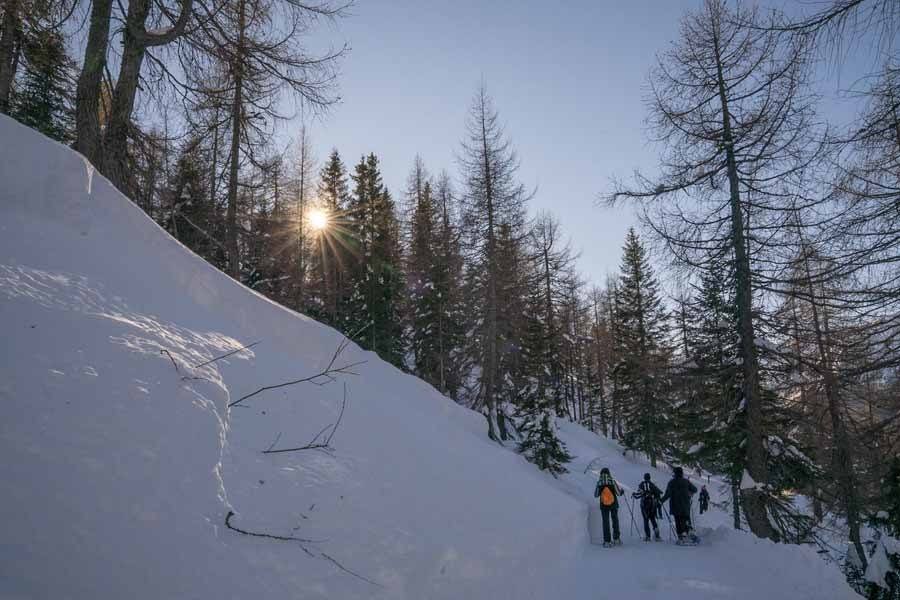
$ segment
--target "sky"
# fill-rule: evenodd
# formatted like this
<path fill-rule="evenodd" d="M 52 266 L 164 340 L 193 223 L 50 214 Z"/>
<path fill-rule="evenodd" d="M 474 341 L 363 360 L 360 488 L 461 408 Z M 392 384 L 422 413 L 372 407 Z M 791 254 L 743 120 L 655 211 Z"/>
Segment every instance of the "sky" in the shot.
<path fill-rule="evenodd" d="M 521 162 L 519 179 L 536 193 L 531 203 L 531 213 L 547 209 L 556 215 L 580 254 L 579 269 L 588 280 L 600 283 L 618 267 L 625 232 L 636 221 L 630 208 L 611 209 L 598 205 L 598 196 L 609 190 L 612 176 L 628 178 L 635 168 L 652 169 L 656 153 L 645 141 L 643 94 L 646 75 L 656 53 L 675 37 L 682 9 L 695 5 L 696 1 L 632 2 L 581 0 L 564 2 L 504 1 L 358 0 L 347 17 L 316 32 L 315 44 L 348 42 L 352 49 L 340 66 L 340 104 L 309 125 L 318 160 L 323 161 L 333 147 L 338 149 L 349 169 L 363 153 L 377 153 L 387 187 L 399 199 L 417 153 L 433 174 L 445 169 L 457 180 L 457 159 L 468 109 L 480 82 L 484 81 Z"/>
<path fill-rule="evenodd" d="M 638 221 L 631 207 L 611 208 L 601 205 L 597 198 L 611 190 L 613 178 L 628 180 L 636 168 L 653 173 L 657 150 L 648 142 L 644 102 L 647 74 L 657 55 L 675 40 L 683 11 L 699 6 L 701 0 L 568 0 L 560 3 L 534 0 L 357 0 L 347 17 L 318 29 L 311 42 L 311 49 L 348 42 L 352 50 L 342 61 L 339 79 L 341 102 L 308 126 L 318 159 L 324 160 L 332 148 L 337 148 L 350 169 L 363 153 L 375 152 L 381 162 L 384 180 L 396 199 L 402 196 L 415 155 L 419 154 L 432 174 L 445 169 L 458 181 L 457 158 L 468 108 L 480 82 L 484 81 L 521 162 L 519 180 L 536 191 L 530 212 L 553 211 L 581 255 L 577 266 L 586 279 L 599 284 L 618 269 L 625 232 Z"/>

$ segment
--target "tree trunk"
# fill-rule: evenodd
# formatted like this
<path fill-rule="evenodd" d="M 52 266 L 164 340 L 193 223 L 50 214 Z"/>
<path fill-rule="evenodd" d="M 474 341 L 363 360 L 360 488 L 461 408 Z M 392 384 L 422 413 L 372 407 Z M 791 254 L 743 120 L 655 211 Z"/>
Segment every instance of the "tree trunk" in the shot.
<path fill-rule="evenodd" d="M 139 84 L 141 68 L 148 47 L 152 45 L 163 45 L 177 38 L 182 32 L 191 13 L 192 0 L 182 0 L 181 13 L 177 22 L 163 33 L 148 34 L 145 28 L 145 24 L 150 12 L 150 0 L 130 0 L 123 30 L 123 49 L 118 78 L 111 99 L 107 125 L 102 141 L 101 172 L 108 177 L 117 189 L 130 196 L 134 196 L 134 183 L 128 163 L 128 143 L 131 126 L 131 117 Z"/>
<path fill-rule="evenodd" d="M 831 359 L 827 307 L 823 306 L 823 313 L 820 318 L 815 291 L 813 287 L 808 255 L 804 254 L 804 265 L 807 282 L 818 355 L 832 428 L 833 442 L 833 467 L 840 490 L 839 496 L 842 500 L 843 507 L 846 513 L 850 540 L 856 550 L 864 571 L 867 565 L 867 558 L 861 542 L 859 513 L 860 507 L 859 494 L 853 468 L 853 453 L 841 410 L 840 392 Z"/>
<path fill-rule="evenodd" d="M 210 159 L 209 184 L 209 206 L 214 215 L 216 212 L 216 193 L 218 173 L 217 174 L 218 167 L 217 162 L 218 156 L 219 134 L 218 129 L 219 125 L 218 112 L 217 108 L 215 117 L 216 121 L 213 130 L 213 142 Z"/>
<path fill-rule="evenodd" d="M 0 24 L 0 113 L 9 114 L 10 110 L 10 100 L 17 62 L 18 42 L 19 31 L 21 26 L 19 19 L 19 0 L 6 0 L 6 6 L 4 10 L 2 26 Z"/>
<path fill-rule="evenodd" d="M 741 514 L 740 509 L 741 495 L 738 480 L 732 480 L 731 486 L 732 500 L 732 505 L 733 527 L 737 530 L 741 530 Z"/>
<path fill-rule="evenodd" d="M 239 0 L 239 30 L 237 54 L 233 65 L 234 91 L 231 112 L 232 129 L 231 148 L 226 218 L 226 247 L 228 254 L 228 274 L 236 280 L 240 281 L 240 264 L 238 242 L 237 206 L 239 163 L 243 100 L 243 50 L 245 30 L 245 0 Z"/>
<path fill-rule="evenodd" d="M 127 195 L 131 195 L 133 183 L 129 175 L 128 160 L 128 142 L 131 125 L 131 116 L 133 111 L 141 69 L 147 47 L 135 37 L 134 27 L 143 30 L 150 8 L 148 0 L 130 0 L 123 35 L 123 51 L 119 73 L 112 98 L 107 126 L 103 136 L 102 173 L 112 182 L 115 187 Z"/>
<path fill-rule="evenodd" d="M 746 467 L 751 477 L 759 484 L 765 484 L 768 479 L 766 450 L 764 444 L 764 428 L 759 380 L 758 361 L 752 312 L 751 270 L 744 232 L 743 214 L 740 197 L 739 178 L 734 149 L 730 115 L 718 40 L 714 37 L 714 48 L 717 72 L 717 82 L 722 114 L 723 132 L 723 143 L 725 147 L 730 197 L 731 223 L 731 240 L 735 258 L 736 290 L 743 377 L 743 399 L 745 403 L 747 416 Z M 779 537 L 768 518 L 765 494 L 762 490 L 754 488 L 741 490 L 744 508 L 751 531 L 757 536 L 777 541 Z"/>
<path fill-rule="evenodd" d="M 297 312 L 302 312 L 305 308 L 306 247 L 306 231 L 305 212 L 306 198 L 305 194 L 307 162 L 308 158 L 307 154 L 308 150 L 305 127 L 301 132 L 299 173 L 298 192 L 298 235 L 297 282 L 295 303 Z"/>
<path fill-rule="evenodd" d="M 76 136 L 73 147 L 97 167 L 101 166 L 101 124 L 100 120 L 102 84 L 107 58 L 112 0 L 93 0 L 92 4 L 88 37 L 85 49 L 83 66 L 77 82 L 75 119 L 76 123 Z"/>
<path fill-rule="evenodd" d="M 486 255 L 488 283 L 487 314 L 487 339 L 488 344 L 485 363 L 484 392 L 484 403 L 490 419 L 496 415 L 496 381 L 498 364 L 497 327 L 497 276 L 496 253 L 495 224 L 492 172 L 489 153 L 486 126 L 486 108 L 483 94 L 481 100 L 481 124 L 482 134 L 481 138 L 484 161 L 484 178 L 487 219 L 487 234 Z M 506 433 L 505 428 L 500 430 L 500 440 L 506 440 Z M 489 435 L 493 439 L 497 439 L 495 433 L 489 427 Z"/>

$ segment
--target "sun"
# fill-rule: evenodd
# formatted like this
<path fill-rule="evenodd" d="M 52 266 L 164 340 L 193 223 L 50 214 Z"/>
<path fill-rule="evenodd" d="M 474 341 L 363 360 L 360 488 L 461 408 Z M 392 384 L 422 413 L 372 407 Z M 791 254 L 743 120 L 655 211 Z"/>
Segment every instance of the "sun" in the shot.
<path fill-rule="evenodd" d="M 329 217 L 328 213 L 321 209 L 312 209 L 308 216 L 308 221 L 311 228 L 315 231 L 322 231 L 328 228 L 329 222 Z"/>

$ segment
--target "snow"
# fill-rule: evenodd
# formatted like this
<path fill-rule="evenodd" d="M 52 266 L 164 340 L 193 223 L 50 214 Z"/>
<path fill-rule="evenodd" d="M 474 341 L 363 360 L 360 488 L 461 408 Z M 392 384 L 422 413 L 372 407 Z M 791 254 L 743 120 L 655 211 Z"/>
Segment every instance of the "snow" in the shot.
<path fill-rule="evenodd" d="M 758 337 L 754 341 L 756 346 L 761 349 L 774 353 L 778 353 L 780 350 L 777 345 L 764 338 Z"/>
<path fill-rule="evenodd" d="M 868 566 L 865 573 L 865 579 L 884 588 L 889 587 L 886 575 L 894 570 L 893 566 L 890 559 L 890 555 L 900 555 L 900 540 L 886 536 L 883 536 L 877 543 L 875 554 L 870 558 Z"/>
<path fill-rule="evenodd" d="M 157 28 L 149 30 L 145 33 L 150 36 L 161 37 L 170 34 L 173 28 L 171 27 L 160 27 L 162 28 Z"/>
<path fill-rule="evenodd" d="M 862 560 L 853 542 L 848 541 L 846 545 L 846 549 L 844 553 L 848 561 L 854 568 L 861 569 L 863 565 Z"/>
<path fill-rule="evenodd" d="M 222 275 L 168 236 L 73 152 L 0 116 L 0 325 L 5 337 L 0 358 L 0 454 L 0 511 L 5 516 L 0 558 L 0 598 L 299 598 L 384 599 L 596 598 L 598 589 L 615 598 L 854 598 L 838 571 L 822 562 L 811 549 L 772 544 L 728 529 L 729 515 L 715 509 L 698 519 L 705 545 L 692 549 L 636 543 L 625 507 L 620 514 L 626 546 L 609 551 L 590 544 L 586 517 L 593 508 L 594 473 L 583 473 L 590 460 L 600 456 L 629 493 L 648 471 L 661 486 L 667 477 L 638 457 L 622 455 L 620 446 L 563 420 L 559 432 L 576 458 L 559 481 L 539 471 L 514 452 L 487 439 L 484 416 L 456 405 L 423 383 L 351 345 L 341 359 L 366 362 L 331 384 L 292 386 L 261 394 L 229 410 L 228 403 L 261 387 L 321 371 L 342 339 L 335 331 L 278 306 Z M 347 383 L 347 407 L 329 450 L 263 455 L 265 448 L 305 443 L 338 418 Z M 315 540 L 303 543 L 243 536 L 223 526 L 229 510 L 239 529 Z M 202 367 L 190 368 L 259 339 L 259 345 Z M 715 503 L 719 486 L 709 486 Z"/>
<path fill-rule="evenodd" d="M 743 472 L 740 484 L 740 489 L 742 490 L 757 489 L 758 485 L 746 469 Z"/>

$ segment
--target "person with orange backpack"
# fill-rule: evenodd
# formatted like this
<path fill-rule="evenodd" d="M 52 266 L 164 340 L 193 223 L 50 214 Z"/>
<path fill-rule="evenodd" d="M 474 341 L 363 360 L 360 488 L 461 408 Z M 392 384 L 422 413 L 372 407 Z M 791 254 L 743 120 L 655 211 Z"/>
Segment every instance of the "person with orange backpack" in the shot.
<path fill-rule="evenodd" d="M 607 548 L 616 545 L 621 545 L 618 511 L 619 505 L 618 498 L 625 493 L 612 476 L 608 468 L 604 467 L 601 471 L 595 490 L 594 497 L 599 499 L 602 517 L 603 547 Z M 612 521 L 612 538 L 610 534 L 610 521 Z"/>

